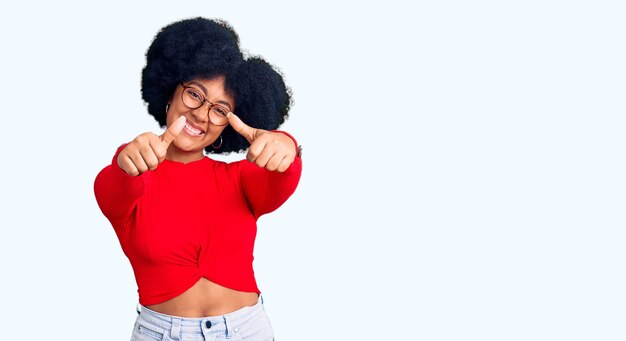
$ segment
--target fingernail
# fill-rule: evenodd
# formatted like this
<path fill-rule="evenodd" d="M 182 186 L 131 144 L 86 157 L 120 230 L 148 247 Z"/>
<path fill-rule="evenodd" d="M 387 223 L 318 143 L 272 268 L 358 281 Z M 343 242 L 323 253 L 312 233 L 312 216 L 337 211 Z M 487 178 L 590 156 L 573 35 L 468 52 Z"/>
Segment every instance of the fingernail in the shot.
<path fill-rule="evenodd" d="M 227 116 L 227 119 L 228 117 L 229 119 L 232 114 L 232 112 L 228 112 L 226 116 Z"/>

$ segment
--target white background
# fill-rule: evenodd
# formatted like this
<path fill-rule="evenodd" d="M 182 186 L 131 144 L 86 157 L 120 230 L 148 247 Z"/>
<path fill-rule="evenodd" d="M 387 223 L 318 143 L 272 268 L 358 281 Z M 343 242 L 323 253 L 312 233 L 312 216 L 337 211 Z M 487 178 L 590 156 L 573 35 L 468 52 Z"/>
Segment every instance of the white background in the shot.
<path fill-rule="evenodd" d="M 0 323 L 2 340 L 128 340 L 135 318 L 136 286 L 131 268 L 109 224 L 96 206 L 92 186 L 97 172 L 109 162 L 117 146 L 145 131 L 161 131 L 140 100 L 140 76 L 147 48 L 160 28 L 174 21 L 195 16 L 226 19 L 240 35 L 242 47 L 280 67 L 294 93 L 295 104 L 285 128 L 304 145 L 304 173 L 297 192 L 281 209 L 260 219 L 255 255 L 256 276 L 278 340 L 624 340 L 626 312 L 625 239 L 625 92 L 626 88 L 625 7 L 617 1 L 461 1 L 342 3 L 338 1 L 294 2 L 118 2 L 97 4 L 56 2 L 4 2 L 0 7 L 0 96 L 2 158 L 0 184 Z"/>

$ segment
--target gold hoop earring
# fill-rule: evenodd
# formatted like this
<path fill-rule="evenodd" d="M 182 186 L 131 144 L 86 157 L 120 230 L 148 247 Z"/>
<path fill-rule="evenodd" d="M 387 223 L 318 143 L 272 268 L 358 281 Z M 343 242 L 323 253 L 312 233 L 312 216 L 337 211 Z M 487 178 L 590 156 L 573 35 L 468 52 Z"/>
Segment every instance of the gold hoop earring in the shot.
<path fill-rule="evenodd" d="M 214 149 L 218 149 L 222 146 L 223 142 L 223 138 L 221 134 L 219 137 L 220 138 L 220 142 L 219 145 L 215 146 L 213 143 L 212 146 Z"/>

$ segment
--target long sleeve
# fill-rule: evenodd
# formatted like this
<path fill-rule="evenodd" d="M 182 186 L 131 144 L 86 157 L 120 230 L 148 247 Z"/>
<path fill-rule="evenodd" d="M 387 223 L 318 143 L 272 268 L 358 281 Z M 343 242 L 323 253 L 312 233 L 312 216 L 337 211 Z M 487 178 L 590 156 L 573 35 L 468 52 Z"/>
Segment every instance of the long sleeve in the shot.
<path fill-rule="evenodd" d="M 240 161 L 240 177 L 244 194 L 255 218 L 257 218 L 264 214 L 272 212 L 282 205 L 294 192 L 300 180 L 302 169 L 302 160 L 300 156 L 297 156 L 285 172 L 273 172 L 259 166 L 246 160 Z M 287 134 L 290 137 L 297 143 L 291 135 Z"/>
<path fill-rule="evenodd" d="M 102 212 L 109 220 L 118 233 L 122 230 L 128 221 L 136 205 L 137 199 L 142 196 L 151 177 L 151 172 L 148 171 L 138 176 L 132 176 L 125 173 L 117 164 L 117 156 L 126 145 L 122 145 L 118 149 L 113 158 L 112 163 L 100 171 L 95 180 L 94 187 L 95 197 Z"/>

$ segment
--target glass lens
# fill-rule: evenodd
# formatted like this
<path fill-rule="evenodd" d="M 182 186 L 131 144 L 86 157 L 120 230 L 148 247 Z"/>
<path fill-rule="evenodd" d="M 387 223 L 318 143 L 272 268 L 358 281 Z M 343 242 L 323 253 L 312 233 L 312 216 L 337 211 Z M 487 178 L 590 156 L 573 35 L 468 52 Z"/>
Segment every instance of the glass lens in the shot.
<path fill-rule="evenodd" d="M 185 88 L 182 95 L 182 99 L 184 104 L 188 107 L 194 109 L 200 107 L 204 102 L 204 97 L 199 91 L 192 88 Z"/>
<path fill-rule="evenodd" d="M 211 122 L 216 125 L 223 125 L 227 123 L 228 121 L 227 115 L 229 111 L 226 107 L 217 104 L 212 106 L 209 113 Z"/>

